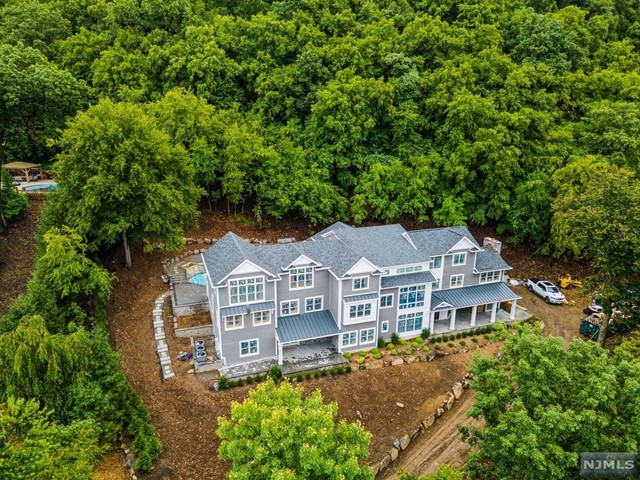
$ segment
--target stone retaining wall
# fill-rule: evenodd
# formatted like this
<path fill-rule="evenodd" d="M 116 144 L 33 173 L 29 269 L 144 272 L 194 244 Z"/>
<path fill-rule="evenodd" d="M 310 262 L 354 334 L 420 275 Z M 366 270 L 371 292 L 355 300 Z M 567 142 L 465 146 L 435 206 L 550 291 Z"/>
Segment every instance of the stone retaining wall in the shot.
<path fill-rule="evenodd" d="M 426 431 L 454 405 L 455 401 L 462 396 L 464 389 L 468 388 L 469 384 L 469 380 L 473 378 L 473 374 L 467 373 L 460 382 L 455 383 L 448 394 L 447 399 L 436 410 L 417 425 L 417 427 L 405 435 L 398 439 L 394 440 L 393 444 L 387 453 L 378 462 L 371 466 L 375 476 L 386 469 L 392 462 L 396 461 L 402 451 L 406 450 L 409 445 L 413 441 L 421 434 Z"/>
<path fill-rule="evenodd" d="M 174 331 L 176 337 L 186 338 L 197 337 L 209 336 L 213 336 L 213 325 L 205 325 L 201 326 L 176 329 Z"/>

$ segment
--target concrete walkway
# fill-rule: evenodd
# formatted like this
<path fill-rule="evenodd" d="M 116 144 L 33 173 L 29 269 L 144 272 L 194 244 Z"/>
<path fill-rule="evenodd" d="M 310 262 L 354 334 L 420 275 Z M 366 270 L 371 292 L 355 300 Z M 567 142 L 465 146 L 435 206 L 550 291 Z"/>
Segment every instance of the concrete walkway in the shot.
<path fill-rule="evenodd" d="M 168 291 L 161 294 L 156 298 L 152 314 L 153 320 L 154 336 L 156 343 L 156 350 L 159 358 L 163 379 L 166 380 L 175 377 L 168 348 L 165 337 L 163 318 L 162 319 L 164 302 L 167 296 L 172 292 Z"/>

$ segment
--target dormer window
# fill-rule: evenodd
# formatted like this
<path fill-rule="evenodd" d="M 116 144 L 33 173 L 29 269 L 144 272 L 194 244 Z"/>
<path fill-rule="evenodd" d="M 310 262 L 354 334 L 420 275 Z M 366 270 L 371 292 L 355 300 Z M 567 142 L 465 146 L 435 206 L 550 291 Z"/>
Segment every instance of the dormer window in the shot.
<path fill-rule="evenodd" d="M 353 279 L 353 290 L 364 290 L 368 288 L 368 277 L 359 277 Z"/>
<path fill-rule="evenodd" d="M 464 253 L 458 253 L 453 255 L 452 265 L 455 266 L 461 266 L 466 264 L 466 256 L 467 256 L 466 252 L 462 252 Z"/>
<path fill-rule="evenodd" d="M 309 288 L 313 287 L 313 267 L 302 267 L 290 270 L 290 290 L 298 289 Z"/>
<path fill-rule="evenodd" d="M 442 257 L 438 256 L 439 257 L 433 257 L 429 263 L 429 269 L 437 269 L 441 268 L 442 264 Z"/>

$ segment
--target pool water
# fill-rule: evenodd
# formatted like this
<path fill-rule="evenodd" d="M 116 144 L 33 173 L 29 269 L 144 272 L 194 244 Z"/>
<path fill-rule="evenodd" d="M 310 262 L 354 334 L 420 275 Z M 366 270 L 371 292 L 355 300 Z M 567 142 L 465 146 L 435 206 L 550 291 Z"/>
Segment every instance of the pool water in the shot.
<path fill-rule="evenodd" d="M 199 273 L 188 278 L 190 283 L 206 286 L 206 278 L 204 273 Z"/>
<path fill-rule="evenodd" d="M 34 185 L 22 187 L 24 191 L 53 191 L 61 189 L 58 185 L 54 184 L 50 184 L 46 185 Z"/>

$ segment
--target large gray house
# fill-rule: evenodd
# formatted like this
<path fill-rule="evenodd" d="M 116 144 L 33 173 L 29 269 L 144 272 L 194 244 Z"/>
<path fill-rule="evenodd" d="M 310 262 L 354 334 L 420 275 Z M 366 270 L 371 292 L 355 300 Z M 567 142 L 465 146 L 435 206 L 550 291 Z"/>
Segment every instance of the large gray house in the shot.
<path fill-rule="evenodd" d="M 481 247 L 465 227 L 456 227 L 409 231 L 398 225 L 356 228 L 338 222 L 305 241 L 287 244 L 255 246 L 230 232 L 202 254 L 207 276 L 206 288 L 214 330 L 217 354 L 226 367 L 270 358 L 282 364 L 288 349 L 305 344 L 329 347 L 340 352 L 374 348 L 380 336 L 388 340 L 395 331 L 402 338 L 416 337 L 425 327 L 436 333 L 473 328 L 478 325 L 515 317 L 517 296 L 504 282 L 504 272 L 511 269 L 500 256 L 500 242 L 487 238 Z M 500 303 L 511 301 L 509 313 L 499 309 Z"/>

